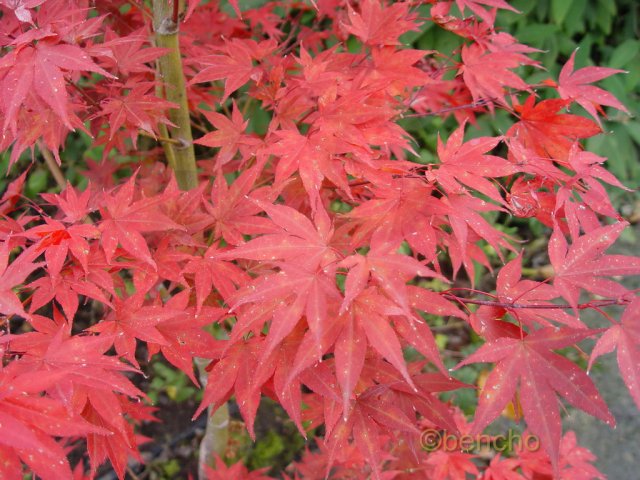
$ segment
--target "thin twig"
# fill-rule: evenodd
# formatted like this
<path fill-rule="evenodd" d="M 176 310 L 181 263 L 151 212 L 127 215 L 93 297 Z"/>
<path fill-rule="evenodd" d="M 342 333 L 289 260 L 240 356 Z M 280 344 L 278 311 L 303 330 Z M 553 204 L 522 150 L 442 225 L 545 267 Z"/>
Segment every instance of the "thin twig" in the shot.
<path fill-rule="evenodd" d="M 44 145 L 42 141 L 38 141 L 38 146 L 48 168 L 55 180 L 60 189 L 63 190 L 66 188 L 66 179 L 60 168 L 57 163 L 53 155 L 48 148 Z"/>
<path fill-rule="evenodd" d="M 140 480 L 139 478 L 127 464 L 126 469 L 126 470 L 130 477 L 131 476 L 133 480 Z"/>
<path fill-rule="evenodd" d="M 183 142 L 179 141 L 179 140 L 166 137 L 163 136 L 153 135 L 143 130 L 139 130 L 139 134 L 149 138 L 152 138 L 160 142 L 173 144 L 174 145 L 183 146 Z"/>
<path fill-rule="evenodd" d="M 506 309 L 573 309 L 574 306 L 567 304 L 523 304 L 494 301 L 463 298 L 447 293 L 441 294 L 446 298 L 467 304 L 498 307 Z M 606 300 L 596 301 L 578 304 L 574 307 L 578 310 L 593 309 L 606 306 L 619 305 L 625 305 L 631 302 L 629 300 L 621 299 L 610 299 Z"/>

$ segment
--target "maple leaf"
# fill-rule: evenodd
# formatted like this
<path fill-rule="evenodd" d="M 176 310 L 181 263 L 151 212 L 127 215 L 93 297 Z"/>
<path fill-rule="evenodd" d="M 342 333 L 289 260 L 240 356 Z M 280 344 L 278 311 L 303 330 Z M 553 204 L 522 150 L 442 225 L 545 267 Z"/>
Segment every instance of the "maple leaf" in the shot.
<path fill-rule="evenodd" d="M 508 306 L 504 310 L 508 311 L 513 317 L 530 327 L 538 324 L 546 327 L 551 326 L 549 320 L 575 328 L 585 328 L 584 324 L 577 318 L 560 309 L 555 309 L 550 301 L 557 298 L 558 294 L 555 288 L 549 284 L 528 280 L 521 280 L 521 270 L 522 252 L 517 257 L 503 267 L 498 274 L 496 285 L 496 292 L 498 296 L 498 300 Z M 519 308 L 509 308 L 508 304 L 517 304 Z M 553 307 L 549 309 L 540 308 L 545 305 Z M 526 308 L 527 305 L 533 305 L 531 309 Z M 503 316 L 495 312 L 496 317 Z"/>
<path fill-rule="evenodd" d="M 404 178 L 390 180 L 374 188 L 375 196 L 369 200 L 362 203 L 345 215 L 350 221 L 349 227 L 354 230 L 350 233 L 349 240 L 356 249 L 370 236 L 374 236 L 384 239 L 391 244 L 400 245 L 405 239 L 414 251 L 423 255 L 427 261 L 432 261 L 436 257 L 437 237 L 436 228 L 438 220 L 436 215 L 446 215 L 448 210 L 433 194 L 433 187 L 420 179 Z"/>
<path fill-rule="evenodd" d="M 560 446 L 560 461 L 562 466 L 560 474 L 562 480 L 604 480 L 607 478 L 592 464 L 596 459 L 595 455 L 587 449 L 578 445 L 576 435 L 574 431 L 568 431 L 563 437 Z"/>
<path fill-rule="evenodd" d="M 388 6 L 377 0 L 366 0 L 360 3 L 360 13 L 357 12 L 347 3 L 349 24 L 343 24 L 344 29 L 362 40 L 367 45 L 399 45 L 398 37 L 407 32 L 418 30 L 418 25 L 416 21 L 417 15 L 409 12 L 410 2 L 398 2 Z"/>
<path fill-rule="evenodd" d="M 525 480 L 525 478 L 516 471 L 520 465 L 520 460 L 513 458 L 502 458 L 501 453 L 498 453 L 491 461 L 488 467 L 483 472 L 482 478 L 486 480 Z"/>
<path fill-rule="evenodd" d="M 477 457 L 473 454 L 462 452 L 446 452 L 441 449 L 430 454 L 426 462 L 430 469 L 430 478 L 441 480 L 453 479 L 460 480 L 467 478 L 468 475 L 478 475 L 478 469 L 471 459 Z"/>
<path fill-rule="evenodd" d="M 459 71 L 475 102 L 482 100 L 496 101 L 502 104 L 506 103 L 504 97 L 506 87 L 524 91 L 530 91 L 530 86 L 511 70 L 520 66 L 522 62 L 530 63 L 531 61 L 525 55 L 518 53 L 511 53 L 502 51 L 494 52 L 488 51 L 479 44 L 463 45 L 461 52 L 462 65 L 460 66 Z"/>
<path fill-rule="evenodd" d="M 516 442 L 515 449 L 520 464 L 520 468 L 525 478 L 557 478 L 561 480 L 603 480 L 607 478 L 591 464 L 596 458 L 589 450 L 577 444 L 575 432 L 567 431 L 561 441 L 559 455 L 559 467 L 555 472 L 546 454 L 540 449 L 534 450 L 523 447 L 522 442 Z M 530 433 L 526 431 L 522 434 L 523 438 L 529 437 Z"/>
<path fill-rule="evenodd" d="M 223 253 L 216 245 L 212 245 L 201 257 L 195 257 L 189 260 L 182 271 L 183 274 L 193 274 L 196 297 L 197 312 L 199 312 L 208 296 L 215 290 L 221 296 L 223 300 L 228 301 L 236 292 L 237 287 L 245 285 L 252 279 L 247 273 L 232 263 L 218 258 L 219 255 Z"/>
<path fill-rule="evenodd" d="M 247 127 L 249 121 L 244 119 L 235 101 L 233 101 L 233 108 L 231 119 L 224 115 L 214 112 L 207 111 L 203 112 L 208 121 L 212 124 L 215 130 L 206 134 L 202 137 L 196 140 L 195 143 L 211 147 L 221 147 L 217 157 L 217 166 L 220 167 L 230 162 L 240 148 L 255 147 L 263 142 L 256 136 L 248 135 L 244 133 Z"/>
<path fill-rule="evenodd" d="M 87 274 L 71 268 L 66 268 L 56 276 L 51 275 L 43 276 L 30 283 L 29 286 L 35 289 L 31 302 L 30 311 L 34 312 L 54 299 L 61 305 L 66 316 L 71 319 L 74 318 L 79 306 L 79 300 L 78 295 L 82 295 L 96 300 L 107 306 L 112 306 L 103 291 L 92 281 L 94 275 L 88 274 L 89 280 L 83 277 Z M 103 287 L 109 287 L 109 285 L 100 285 Z"/>
<path fill-rule="evenodd" d="M 471 258 L 475 256 L 474 260 L 479 261 L 486 266 L 490 265 L 482 251 L 475 248 L 474 235 L 483 239 L 493 247 L 500 257 L 502 255 L 501 248 L 515 250 L 508 242 L 509 236 L 494 228 L 480 213 L 500 209 L 485 200 L 480 200 L 468 195 L 457 194 L 443 198 L 442 203 L 448 207 L 447 215 L 453 234 L 455 245 L 450 242 L 449 247 L 456 271 L 460 266 L 455 263 L 456 249 L 467 271 L 471 274 L 475 271 Z"/>
<path fill-rule="evenodd" d="M 110 392 L 97 392 L 88 390 L 82 399 L 77 401 L 82 405 L 81 400 L 85 400 L 82 416 L 88 421 L 108 431 L 109 435 L 91 434 L 87 436 L 87 450 L 90 460 L 92 477 L 98 468 L 108 457 L 119 478 L 124 479 L 125 471 L 129 455 L 142 464 L 143 460 L 137 448 L 138 443 L 143 443 L 149 439 L 135 435 L 132 424 L 125 418 L 123 405 L 127 403 L 127 399 Z"/>
<path fill-rule="evenodd" d="M 398 337 L 391 325 L 387 314 L 391 312 L 398 314 L 403 314 L 380 293 L 377 288 L 369 287 L 354 298 L 352 305 L 342 317 L 342 329 L 336 340 L 334 351 L 337 366 L 336 375 L 342 390 L 343 415 L 348 415 L 350 399 L 365 363 L 365 358 L 368 345 L 398 370 L 408 384 L 413 386 L 413 382 L 409 374 Z M 444 370 L 435 347 L 435 342 L 428 329 L 420 331 L 414 326 L 417 337 L 415 342 L 422 353 Z M 410 318 L 408 323 L 412 324 L 417 320 Z M 405 333 L 406 329 L 401 331 Z"/>
<path fill-rule="evenodd" d="M 580 290 L 584 289 L 595 294 L 610 297 L 619 297 L 627 293 L 627 289 L 618 283 L 601 277 L 619 275 L 631 275 L 640 273 L 640 258 L 621 255 L 604 255 L 605 250 L 613 244 L 624 229 L 628 226 L 628 222 L 620 222 L 598 228 L 578 238 L 569 247 L 563 233 L 556 227 L 550 239 L 548 248 L 550 261 L 554 269 L 554 276 L 553 285 L 557 292 L 575 308 L 577 304 Z"/>
<path fill-rule="evenodd" d="M 143 198 L 134 202 L 135 183 L 136 175 L 134 174 L 114 195 L 105 194 L 103 200 L 105 208 L 101 210 L 103 219 L 98 228 L 101 232 L 101 241 L 108 263 L 113 257 L 118 243 L 135 258 L 139 259 L 151 265 L 157 267 L 142 233 L 163 231 L 175 229 L 180 231 L 185 228 L 174 222 L 160 211 L 160 205 L 164 198 L 159 195 L 154 198 Z"/>
<path fill-rule="evenodd" d="M 455 0 L 458 7 L 461 13 L 464 13 L 465 6 L 466 7 L 492 27 L 495 19 L 495 14 L 482 8 L 481 4 L 491 8 L 500 8 L 512 11 L 513 12 L 519 13 L 519 11 L 510 5 L 504 0 Z"/>
<path fill-rule="evenodd" d="M 119 355 L 123 356 L 134 365 L 139 366 L 135 357 L 136 347 L 136 339 L 165 346 L 168 342 L 162 334 L 158 331 L 157 327 L 161 322 L 171 320 L 180 315 L 181 311 L 160 305 L 143 305 L 143 298 L 139 293 L 125 299 L 113 298 L 114 308 L 105 318 L 95 325 L 89 327 L 88 331 L 97 332 L 109 336 L 113 336 L 115 348 Z"/>
<path fill-rule="evenodd" d="M 412 151 L 412 147 L 408 141 L 409 136 L 396 122 L 397 111 L 393 103 L 379 101 L 375 85 L 365 89 L 361 81 L 353 81 L 348 90 L 339 97 L 320 106 L 307 117 L 306 121 L 314 123 L 314 132 L 318 131 L 320 143 L 324 144 L 324 149 L 335 155 L 349 153 L 353 153 L 357 161 L 365 166 L 374 167 L 372 162 L 376 157 L 371 146 L 376 145 L 383 147 L 382 152 L 388 152 L 392 149 L 397 152 L 397 157 L 403 158 L 402 150 Z"/>
<path fill-rule="evenodd" d="M 116 67 L 119 72 L 126 76 L 137 73 L 155 72 L 148 64 L 151 63 L 169 51 L 168 49 L 156 47 L 141 48 L 145 45 L 149 43 L 149 36 L 145 29 L 139 29 L 127 35 L 117 35 L 111 28 L 106 28 L 101 48 L 110 49 L 111 55 L 104 55 L 104 65 Z"/>
<path fill-rule="evenodd" d="M 38 252 L 44 251 L 48 271 L 54 281 L 58 277 L 69 252 L 79 261 L 85 271 L 88 271 L 87 256 L 89 252 L 89 245 L 86 239 L 94 239 L 99 237 L 99 230 L 91 224 L 72 225 L 67 227 L 62 223 L 48 217 L 43 217 L 47 225 L 39 225 L 28 230 L 23 234 L 33 240 L 39 240 L 35 245 Z"/>
<path fill-rule="evenodd" d="M 240 245 L 245 243 L 244 235 L 253 235 L 265 233 L 275 233 L 280 230 L 271 220 L 257 215 L 262 209 L 250 199 L 253 197 L 261 198 L 255 191 L 250 195 L 260 171 L 258 167 L 246 169 L 229 187 L 224 175 L 218 174 L 215 179 L 211 191 L 211 202 L 206 202 L 205 207 L 211 216 L 215 219 L 214 228 L 215 239 L 221 238 L 231 245 Z"/>
<path fill-rule="evenodd" d="M 59 194 L 42 193 L 41 196 L 51 204 L 56 206 L 62 214 L 60 221 L 67 223 L 75 223 L 83 221 L 90 212 L 93 211 L 93 207 L 89 205 L 92 191 L 90 182 L 86 189 L 79 194 L 68 182 L 66 188 Z"/>
<path fill-rule="evenodd" d="M 625 71 L 617 69 L 602 67 L 585 67 L 574 71 L 575 56 L 577 51 L 576 49 L 570 57 L 562 69 L 559 76 L 558 92 L 563 99 L 571 100 L 576 102 L 580 105 L 600 124 L 598 113 L 604 114 L 602 106 L 611 106 L 628 114 L 629 112 L 623 104 L 612 94 L 600 88 L 588 84 L 601 80 L 617 73 L 626 73 Z"/>
<path fill-rule="evenodd" d="M 92 61 L 88 54 L 78 46 L 66 44 L 56 44 L 46 40 L 40 40 L 36 47 L 27 46 L 23 48 L 12 50 L 0 60 L 0 71 L 7 68 L 2 83 L 3 90 L 13 94 L 4 96 L 4 131 L 9 125 L 15 134 L 17 126 L 17 114 L 27 95 L 31 93 L 37 94 L 40 100 L 51 108 L 67 128 L 73 129 L 68 113 L 68 98 L 63 70 L 70 71 L 86 71 L 99 73 L 109 78 L 115 78 Z"/>
<path fill-rule="evenodd" d="M 573 329 L 567 327 L 558 331 L 553 328 L 544 328 L 527 335 L 523 339 L 502 337 L 487 343 L 460 363 L 456 368 L 476 362 L 497 362 L 481 391 L 471 434 L 480 433 L 494 418 L 498 417 L 505 407 L 513 398 L 519 383 L 519 398 L 526 423 L 533 433 L 537 436 L 550 457 L 555 468 L 558 464 L 561 423 L 555 391 L 576 407 L 612 425 L 615 421 L 590 378 L 573 363 L 551 350 L 566 347 L 595 334 L 597 330 Z"/>
<path fill-rule="evenodd" d="M 60 397 L 66 401 L 71 402 L 73 392 L 79 389 L 86 388 L 93 390 L 115 391 L 132 397 L 144 397 L 144 394 L 122 373 L 138 371 L 115 357 L 104 355 L 110 349 L 114 339 L 106 336 L 70 336 L 70 326 L 54 306 L 54 320 L 34 314 L 31 322 L 37 330 L 22 335 L 4 338 L 5 341 L 11 340 L 11 348 L 17 351 L 30 352 L 20 359 L 22 368 L 28 367 L 34 374 L 31 380 L 32 388 L 48 389 L 58 392 Z"/>
<path fill-rule="evenodd" d="M 500 177 L 510 175 L 518 171 L 517 167 L 502 158 L 492 155 L 486 155 L 486 153 L 496 147 L 501 140 L 501 137 L 487 137 L 475 138 L 463 143 L 464 131 L 467 122 L 463 122 L 451 135 L 445 145 L 438 136 L 437 155 L 441 163 L 433 173 L 434 177 L 447 193 L 466 193 L 466 189 L 462 185 L 475 189 L 498 203 L 502 203 L 502 198 L 495 185 L 485 178 Z"/>
<path fill-rule="evenodd" d="M 33 24 L 33 21 L 30 9 L 32 9 L 42 4 L 46 0 L 3 0 L 1 3 L 5 5 L 8 9 L 13 10 L 16 17 L 20 22 Z"/>
<path fill-rule="evenodd" d="M 45 375 L 41 372 L 26 370 L 21 362 L 14 362 L 0 372 L 0 455 L 5 459 L 0 466 L 0 475 L 5 478 L 22 478 L 22 468 L 18 457 L 31 468 L 33 472 L 44 479 L 71 478 L 71 473 L 64 449 L 53 437 L 81 436 L 93 433 L 106 434 L 106 430 L 93 426 L 67 408 L 59 401 L 40 394 L 61 379 L 61 375 Z"/>
<path fill-rule="evenodd" d="M 640 299 L 636 297 L 626 308 L 619 323 L 615 324 L 606 331 L 598 340 L 591 353 L 588 369 L 590 369 L 596 359 L 605 354 L 617 349 L 617 360 L 620 373 L 636 405 L 640 408 Z"/>
<path fill-rule="evenodd" d="M 270 480 L 273 478 L 265 475 L 269 469 L 268 467 L 250 471 L 247 468 L 242 462 L 237 462 L 228 467 L 222 459 L 216 453 L 215 460 L 215 467 L 205 465 L 206 480 L 225 480 L 229 479 L 238 480 Z"/>
<path fill-rule="evenodd" d="M 564 211 L 567 226 L 572 238 L 578 238 L 581 227 L 584 232 L 589 232 L 600 227 L 601 224 L 595 213 L 608 217 L 620 219 L 619 214 L 612 204 L 605 188 L 600 182 L 600 180 L 628 191 L 613 175 L 600 165 L 607 159 L 589 152 L 583 151 L 577 142 L 571 148 L 567 161 L 570 167 L 577 173 L 557 190 L 555 201 L 555 212 Z M 583 201 L 578 201 L 577 196 Z"/>
<path fill-rule="evenodd" d="M 25 170 L 20 176 L 9 184 L 0 199 L 0 216 L 5 216 L 11 212 L 18 202 L 23 193 L 25 182 L 27 178 L 28 170 Z"/>
<path fill-rule="evenodd" d="M 328 244 L 334 232 L 327 213 L 323 208 L 317 210 L 314 218 L 315 226 L 309 218 L 292 208 L 284 205 L 274 205 L 254 198 L 253 202 L 269 215 L 270 220 L 279 228 L 279 233 L 266 234 L 253 239 L 224 254 L 220 254 L 218 258 L 242 258 L 254 260 L 273 261 L 280 259 L 292 261 L 311 270 L 320 267 L 324 267 L 335 260 L 336 255 Z"/>
<path fill-rule="evenodd" d="M 18 297 L 13 291 L 13 289 L 23 283 L 26 278 L 34 271 L 39 268 L 43 263 L 33 263 L 38 254 L 33 248 L 24 251 L 9 264 L 9 241 L 2 241 L 0 244 L 0 313 L 7 315 L 18 315 L 29 318 L 29 316 L 24 309 L 22 303 Z"/>
<path fill-rule="evenodd" d="M 262 339 L 254 337 L 247 341 L 243 341 L 233 344 L 219 360 L 215 360 L 207 367 L 208 379 L 204 392 L 202 402 L 194 414 L 193 419 L 197 418 L 208 406 L 214 411 L 235 393 L 240 412 L 246 424 L 251 438 L 255 440 L 254 422 L 260 399 L 260 385 L 256 385 L 255 372 L 258 366 L 258 357 L 262 344 Z"/>
<path fill-rule="evenodd" d="M 328 147 L 326 136 L 319 133 L 314 133 L 303 135 L 296 130 L 279 130 L 273 133 L 278 140 L 269 147 L 269 153 L 279 156 L 276 166 L 275 181 L 276 185 L 282 184 L 295 174 L 299 176 L 311 201 L 312 208 L 315 208 L 320 199 L 319 193 L 324 179 L 326 178 L 346 192 L 350 191 L 346 179 L 346 175 L 343 167 L 333 160 Z"/>
<path fill-rule="evenodd" d="M 126 133 L 135 145 L 138 137 L 138 129 L 142 130 L 155 137 L 159 133 L 157 124 L 172 125 L 165 113 L 168 109 L 177 108 L 176 104 L 157 97 L 151 90 L 155 88 L 155 84 L 151 82 L 143 82 L 136 80 L 120 86 L 120 91 L 129 90 L 126 95 L 109 97 L 100 104 L 101 109 L 94 117 L 108 117 L 109 133 L 109 139 L 113 139 L 121 128 L 125 127 Z"/>
<path fill-rule="evenodd" d="M 350 256 L 339 262 L 339 266 L 349 269 L 345 282 L 345 296 L 341 308 L 341 312 L 348 310 L 352 301 L 369 285 L 369 276 L 391 298 L 406 312 L 409 312 L 409 305 L 405 286 L 407 282 L 417 276 L 424 277 L 434 277 L 446 282 L 445 278 L 425 266 L 413 257 L 394 253 L 394 246 L 373 240 L 371 244 L 371 248 L 366 256 L 360 255 Z"/>
<path fill-rule="evenodd" d="M 305 333 L 306 327 L 300 322 L 293 331 L 287 336 L 278 349 L 273 351 L 268 360 L 260 363 L 254 375 L 256 388 L 262 388 L 267 395 L 278 400 L 295 424 L 301 434 L 307 439 L 307 434 L 302 423 L 302 404 L 301 381 L 297 373 L 309 367 L 308 363 L 301 366 L 297 357 L 308 349 L 304 341 L 310 337 Z M 317 361 L 317 356 L 312 353 L 313 362 Z M 269 392 L 271 385 L 274 393 Z"/>
<path fill-rule="evenodd" d="M 280 272 L 262 276 L 242 288 L 230 299 L 231 309 L 235 310 L 246 303 L 253 303 L 252 306 L 238 311 L 238 321 L 234 327 L 231 337 L 231 341 L 236 341 L 251 330 L 260 330 L 265 321 L 271 320 L 269 332 L 259 359 L 263 362 L 278 345 L 295 327 L 303 315 L 317 340 L 318 349 L 325 344 L 323 340 L 326 333 L 326 321 L 328 314 L 328 303 L 336 301 L 340 296 L 331 275 L 334 271 L 330 269 L 322 270 L 314 270 L 289 264 L 279 263 Z"/>
<path fill-rule="evenodd" d="M 184 290 L 167 301 L 165 307 L 173 314 L 164 318 L 154 327 L 164 338 L 165 342 L 161 344 L 147 343 L 150 358 L 158 349 L 170 363 L 180 369 L 192 380 L 195 385 L 200 385 L 193 372 L 193 357 L 206 358 L 217 358 L 220 354 L 221 347 L 211 334 L 205 331 L 203 327 L 210 325 L 222 317 L 224 310 L 219 308 L 207 307 L 196 311 L 188 306 L 190 291 Z"/>
<path fill-rule="evenodd" d="M 382 48 L 373 48 L 371 53 L 372 57 L 372 66 L 373 70 L 366 84 L 373 83 L 380 86 L 387 84 L 386 89 L 392 95 L 401 95 L 408 86 L 421 86 L 428 82 L 430 78 L 428 74 L 415 65 L 424 58 L 429 52 L 421 50 L 415 50 L 407 49 L 399 50 L 384 47 Z"/>
<path fill-rule="evenodd" d="M 266 40 L 260 43 L 247 39 L 234 38 L 225 42 L 224 48 L 217 47 L 224 54 L 210 55 L 199 59 L 199 63 L 203 68 L 191 79 L 191 83 L 202 83 L 225 79 L 224 93 L 221 100 L 223 102 L 235 91 L 251 80 L 259 81 L 263 73 L 260 67 L 254 67 L 253 60 L 260 60 L 265 57 L 276 48 L 276 43 L 270 40 Z"/>
<path fill-rule="evenodd" d="M 506 133 L 506 137 L 517 139 L 524 147 L 533 151 L 539 156 L 560 160 L 565 160 L 574 142 L 578 139 L 587 138 L 601 133 L 600 126 L 588 119 L 577 115 L 557 113 L 562 109 L 566 107 L 571 101 L 558 99 L 547 99 L 535 104 L 535 98 L 531 94 L 523 105 L 513 106 L 520 115 L 520 121 L 514 124 Z"/>
<path fill-rule="evenodd" d="M 388 398 L 390 403 L 399 407 L 403 410 L 406 417 L 413 418 L 414 411 L 419 413 L 430 424 L 454 433 L 467 430 L 459 425 L 459 418 L 451 412 L 449 406 L 439 400 L 437 395 L 441 392 L 452 391 L 461 388 L 469 388 L 470 386 L 454 379 L 441 373 L 416 373 L 423 362 L 417 362 L 409 365 L 412 380 L 416 388 L 411 387 L 394 367 L 381 359 L 370 358 L 363 370 L 363 378 L 373 380 L 372 385 L 384 386 L 383 392 Z M 374 390 L 378 396 L 381 392 L 375 386 Z"/>

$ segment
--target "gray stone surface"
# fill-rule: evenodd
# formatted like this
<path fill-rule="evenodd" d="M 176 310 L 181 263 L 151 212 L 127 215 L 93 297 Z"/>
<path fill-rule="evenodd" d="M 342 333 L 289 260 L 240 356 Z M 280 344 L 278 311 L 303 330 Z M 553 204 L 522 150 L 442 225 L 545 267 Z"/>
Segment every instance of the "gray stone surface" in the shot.
<path fill-rule="evenodd" d="M 580 411 L 570 410 L 563 423 L 565 430 L 571 429 L 575 430 L 580 444 L 590 449 L 598 458 L 596 465 L 610 480 L 640 480 L 640 413 L 621 378 L 618 370 L 615 352 L 600 358 L 590 374 L 592 378 L 617 422 L 616 428 L 612 429 L 602 422 Z M 640 225 L 635 225 L 634 230 L 636 241 L 628 235 L 613 246 L 607 253 L 612 253 L 640 256 Z M 599 315 L 588 312 L 581 318 L 590 326 L 607 326 L 607 321 L 603 322 Z M 623 283 L 630 289 L 640 288 L 640 276 L 625 277 Z"/>
<path fill-rule="evenodd" d="M 571 429 L 575 431 L 580 444 L 590 449 L 598 458 L 595 464 L 599 470 L 613 480 L 640 479 L 640 413 L 627 390 L 618 372 L 617 365 L 614 354 L 602 358 L 601 367 L 593 372 L 591 376 L 616 420 L 617 425 L 614 430 L 602 422 L 580 411 L 571 410 L 563 422 L 565 430 Z"/>

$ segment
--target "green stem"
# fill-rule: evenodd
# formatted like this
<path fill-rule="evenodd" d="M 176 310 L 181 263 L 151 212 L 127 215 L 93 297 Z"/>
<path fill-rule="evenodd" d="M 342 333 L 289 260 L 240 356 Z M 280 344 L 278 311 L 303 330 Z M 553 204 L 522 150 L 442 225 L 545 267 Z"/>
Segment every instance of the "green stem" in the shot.
<path fill-rule="evenodd" d="M 168 53 L 162 56 L 158 61 L 160 77 L 164 86 L 164 96 L 167 100 L 177 104 L 178 108 L 170 110 L 169 119 L 176 127 L 160 126 L 160 133 L 167 141 L 162 142 L 169 165 L 174 170 L 178 184 L 183 191 L 196 188 L 198 183 L 191 124 L 179 43 L 177 16 L 177 7 L 171 6 L 167 0 L 153 0 L 155 41 L 157 46 L 168 49 Z M 205 434 L 200 446 L 199 471 L 199 478 L 206 479 L 205 465 L 214 466 L 214 455 L 224 456 L 228 445 L 229 429 L 229 416 L 228 405 L 224 404 L 214 412 L 210 411 Z M 204 368 L 207 362 L 202 359 L 195 359 L 200 371 L 200 381 L 206 386 L 207 374 Z M 173 0 L 176 5 L 178 0 Z"/>
<path fill-rule="evenodd" d="M 208 418 L 204 436 L 201 441 L 199 452 L 198 478 L 203 479 L 209 478 L 205 470 L 205 466 L 215 466 L 215 460 L 214 455 L 216 454 L 222 458 L 225 454 L 227 449 L 229 438 L 229 425 L 230 419 L 228 403 L 223 403 L 217 410 L 213 411 L 210 405 L 207 410 Z M 196 358 L 196 364 L 198 368 L 200 381 L 204 389 L 208 380 L 208 375 L 205 368 L 208 363 L 205 359 Z"/>
<path fill-rule="evenodd" d="M 168 53 L 159 58 L 159 66 L 161 79 L 164 85 L 165 98 L 179 106 L 169 111 L 169 119 L 176 126 L 168 127 L 169 137 L 178 142 L 178 144 L 167 142 L 162 143 L 171 167 L 173 167 L 180 189 L 187 190 L 197 187 L 197 170 L 190 121 L 185 82 L 180 51 L 178 31 L 178 24 L 174 22 L 172 9 L 167 0 L 153 0 L 155 40 L 158 47 L 169 49 Z"/>

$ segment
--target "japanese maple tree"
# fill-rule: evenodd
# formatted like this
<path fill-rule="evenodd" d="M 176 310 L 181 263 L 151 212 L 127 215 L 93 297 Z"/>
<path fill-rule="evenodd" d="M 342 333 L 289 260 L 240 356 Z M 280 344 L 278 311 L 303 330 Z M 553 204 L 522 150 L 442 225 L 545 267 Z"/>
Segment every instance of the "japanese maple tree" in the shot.
<path fill-rule="evenodd" d="M 595 342 L 588 365 L 615 349 L 624 383 L 640 409 L 640 298 L 621 283 L 620 276 L 640 274 L 640 258 L 605 253 L 627 225 L 610 201 L 606 187 L 625 188 L 603 165 L 606 159 L 584 149 L 582 140 L 602 133 L 604 106 L 626 111 L 622 103 L 593 83 L 621 71 L 604 67 L 577 68 L 572 54 L 557 78 L 530 85 L 522 68 L 539 69 L 534 50 L 493 25 L 501 9 L 516 11 L 506 0 L 405 1 L 361 0 L 272 1 L 247 10 L 241 2 L 140 0 L 5 0 L 0 2 L 0 149 L 9 153 L 12 180 L 0 200 L 0 478 L 21 479 L 26 472 L 43 479 L 93 478 L 107 461 L 122 480 L 130 460 L 141 462 L 139 425 L 154 416 L 135 379 L 158 354 L 205 390 L 199 409 L 224 422 L 229 400 L 235 401 L 251 437 L 261 397 L 277 400 L 309 443 L 306 453 L 290 467 L 289 478 L 492 478 L 603 478 L 572 432 L 562 432 L 561 400 L 612 425 L 616 422 L 587 373 L 557 350 L 571 348 L 581 353 Z M 475 387 L 453 379 L 434 336 L 433 318 L 454 317 L 486 343 L 457 364 L 491 363 L 474 418 L 468 419 L 440 393 Z M 420 444 L 425 429 L 479 435 L 512 402 L 530 433 L 541 441 L 539 452 L 521 449 L 483 461 L 473 452 L 430 450 Z M 501 226 L 506 217 L 540 222 L 549 234 L 547 278 L 523 276 L 522 261 L 530 246 Z M 403 118 L 439 116 L 457 125 L 450 134 L 438 134 L 434 160 L 419 154 L 423 146 L 402 126 Z M 201 478 L 266 478 L 266 472 L 224 465 L 225 445 L 203 451 Z M 430 24 L 456 35 L 459 46 L 448 52 L 407 48 L 404 35 Z M 43 158 L 59 188 L 30 203 L 22 194 L 29 168 L 29 155 Z M 86 187 L 68 183 L 66 141 L 82 137 L 102 158 L 83 162 Z M 477 118 L 507 111 L 512 125 L 499 135 L 478 134 Z M 599 311 L 608 328 L 589 328 L 579 317 L 584 310 Z M 491 271 L 495 280 L 476 285 L 477 274 Z M 198 376 L 193 360 L 204 366 Z"/>

